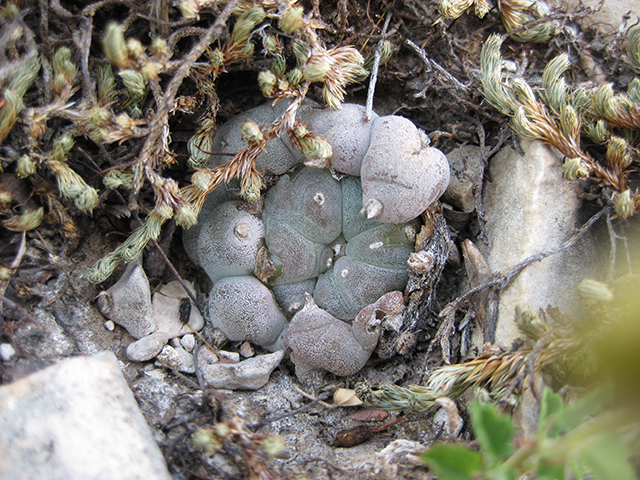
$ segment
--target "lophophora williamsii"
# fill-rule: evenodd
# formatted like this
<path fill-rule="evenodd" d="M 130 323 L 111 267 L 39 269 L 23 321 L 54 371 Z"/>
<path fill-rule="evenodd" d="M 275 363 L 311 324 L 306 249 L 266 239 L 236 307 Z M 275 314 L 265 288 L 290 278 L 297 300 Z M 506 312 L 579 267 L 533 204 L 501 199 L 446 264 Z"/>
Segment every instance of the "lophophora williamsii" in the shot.
<path fill-rule="evenodd" d="M 283 137 L 272 140 L 256 164 L 262 174 L 278 175 L 279 179 L 266 193 L 261 214 L 254 213 L 235 198 L 230 186 L 222 186 L 210 195 L 201 212 L 198 225 L 185 233 L 184 240 L 187 253 L 202 266 L 214 283 L 208 300 L 210 321 L 232 341 L 250 341 L 271 350 L 289 348 L 299 377 L 315 370 L 326 370 L 338 375 L 349 375 L 361 370 L 377 345 L 382 316 L 400 314 L 402 307 L 402 291 L 407 283 L 407 260 L 414 249 L 415 237 L 419 224 L 416 218 L 443 194 L 449 182 L 449 165 L 443 153 L 426 145 L 424 135 L 407 119 L 395 116 L 364 118 L 364 106 L 345 104 L 341 110 L 326 110 L 304 103 L 296 117 L 306 123 L 308 130 L 323 136 L 332 147 L 331 171 L 303 166 L 304 156 Z M 263 105 L 232 119 L 219 130 L 213 142 L 213 151 L 236 153 L 246 146 L 239 133 L 246 120 L 270 124 L 282 111 L 282 106 Z M 224 164 L 229 157 L 213 155 L 210 166 Z"/>

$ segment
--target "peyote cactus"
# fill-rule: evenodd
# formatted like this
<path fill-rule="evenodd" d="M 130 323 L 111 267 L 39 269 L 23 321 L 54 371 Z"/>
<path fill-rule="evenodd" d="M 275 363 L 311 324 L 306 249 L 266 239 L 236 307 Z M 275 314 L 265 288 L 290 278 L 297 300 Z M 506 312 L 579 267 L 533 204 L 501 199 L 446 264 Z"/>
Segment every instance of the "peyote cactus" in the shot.
<path fill-rule="evenodd" d="M 379 334 L 379 320 L 358 326 L 358 313 L 389 292 L 404 289 L 408 278 L 407 261 L 413 251 L 418 222 L 414 219 L 440 197 L 448 183 L 449 168 L 446 158 L 439 150 L 425 146 L 420 132 L 408 119 L 392 116 L 364 120 L 364 107 L 346 104 L 341 111 L 326 111 L 306 103 L 298 112 L 298 118 L 305 121 L 291 139 L 274 139 L 258 159 L 257 168 L 264 173 L 281 174 L 280 178 L 266 193 L 260 219 L 254 208 L 230 199 L 230 187 L 223 187 L 213 192 L 203 207 L 198 225 L 185 233 L 185 245 L 192 258 L 204 268 L 214 284 L 209 301 L 211 322 L 234 341 L 247 340 L 273 350 L 283 348 L 284 337 L 302 372 L 311 369 L 327 370 L 339 375 L 349 375 L 361 369 L 375 348 Z M 221 128 L 211 143 L 215 152 L 230 153 L 243 148 L 247 130 L 259 132 L 249 121 L 268 122 L 277 117 L 277 108 L 265 105 L 240 115 Z M 348 174 L 339 180 L 328 170 L 303 166 L 304 156 L 292 146 L 297 143 L 305 154 L 317 147 L 330 159 L 334 171 Z M 223 162 L 225 157 L 213 155 L 210 165 Z M 285 316 L 294 316 L 288 335 Z M 305 138 L 311 140 L 306 152 L 302 142 Z M 327 350 L 324 355 L 316 352 L 318 348 Z M 312 324 L 319 320 L 324 328 Z"/>

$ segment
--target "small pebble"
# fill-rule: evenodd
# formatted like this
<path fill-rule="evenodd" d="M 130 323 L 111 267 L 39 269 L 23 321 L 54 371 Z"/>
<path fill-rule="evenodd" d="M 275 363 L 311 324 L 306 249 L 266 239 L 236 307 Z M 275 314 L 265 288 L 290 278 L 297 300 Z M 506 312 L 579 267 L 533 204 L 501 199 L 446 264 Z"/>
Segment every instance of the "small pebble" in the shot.
<path fill-rule="evenodd" d="M 162 332 L 158 332 L 144 337 L 128 346 L 126 352 L 128 358 L 133 361 L 141 362 L 150 360 L 158 355 L 169 339 L 168 335 Z"/>
<path fill-rule="evenodd" d="M 237 352 L 232 352 L 220 350 L 217 352 L 221 355 L 220 356 L 224 358 L 232 361 L 236 363 L 240 362 L 240 354 Z"/>
<path fill-rule="evenodd" d="M 172 346 L 166 345 L 158 356 L 156 361 L 156 365 L 166 366 L 167 367 L 178 370 L 180 372 L 192 374 L 195 373 L 195 367 L 193 355 L 192 355 L 182 348 L 173 348 Z"/>
<path fill-rule="evenodd" d="M 8 343 L 3 343 L 1 344 L 0 345 L 0 358 L 3 362 L 7 362 L 11 360 L 12 358 L 16 353 L 16 352 L 12 345 Z"/>
<path fill-rule="evenodd" d="M 115 328 L 115 324 L 112 320 L 108 320 L 104 322 L 104 325 L 105 329 L 111 332 L 113 332 Z"/>
<path fill-rule="evenodd" d="M 181 348 L 180 338 L 176 338 L 178 337 L 171 339 L 170 344 L 172 347 L 177 348 Z"/>
<path fill-rule="evenodd" d="M 190 352 L 194 349 L 195 345 L 195 338 L 193 334 L 186 334 L 180 339 L 180 343 L 183 348 L 187 351 Z"/>
<path fill-rule="evenodd" d="M 255 354 L 255 350 L 253 346 L 250 342 L 243 342 L 241 346 L 240 347 L 240 355 L 245 358 L 249 358 L 253 356 Z"/>

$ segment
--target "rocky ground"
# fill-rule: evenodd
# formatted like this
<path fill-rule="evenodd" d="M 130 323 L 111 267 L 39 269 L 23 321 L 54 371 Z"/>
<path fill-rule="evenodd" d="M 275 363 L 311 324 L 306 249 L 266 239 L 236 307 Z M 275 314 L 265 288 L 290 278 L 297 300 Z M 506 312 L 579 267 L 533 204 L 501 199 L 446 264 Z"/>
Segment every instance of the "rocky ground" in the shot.
<path fill-rule="evenodd" d="M 479 67 L 480 48 L 491 32 L 505 33 L 495 8 L 481 20 L 470 14 L 434 25 L 438 15 L 434 4 L 411 2 L 345 2 L 308 4 L 327 25 L 322 38 L 330 45 L 377 42 L 386 13 L 392 13 L 386 34 L 394 48 L 392 57 L 379 71 L 374 108 L 379 115 L 395 114 L 408 117 L 428 134 L 433 144 L 446 153 L 452 168 L 452 181 L 436 213 L 445 217 L 454 247 L 437 285 L 435 301 L 415 327 L 415 346 L 384 360 L 375 354 L 363 370 L 348 378 L 328 374 L 312 386 L 297 381 L 291 360 L 277 356 L 240 372 L 235 361 L 265 357 L 271 353 L 243 342 L 229 342 L 202 319 L 191 301 L 191 330 L 181 322 L 180 303 L 185 295 L 168 263 L 191 285 L 204 306 L 211 282 L 188 257 L 181 242 L 182 229 L 168 222 L 158 243 L 167 254 L 167 262 L 150 246 L 134 272 L 122 263 L 111 277 L 99 284 L 88 282 L 87 273 L 103 255 L 113 251 L 141 223 L 127 211 L 127 200 L 118 193 L 105 194 L 91 216 L 70 207 L 78 234 L 60 238 L 60 224 L 44 222 L 38 229 L 19 234 L 3 228 L 0 263 L 8 274 L 0 283 L 2 306 L 0 358 L 0 449 L 8 453 L 0 462 L 1 478 L 90 478 L 147 478 L 434 478 L 415 456 L 422 448 L 449 436 L 445 410 L 424 414 L 336 406 L 333 395 L 338 388 L 352 389 L 363 379 L 374 385 L 418 385 L 438 364 L 464 362 L 480 353 L 491 317 L 495 321 L 493 343 L 509 350 L 520 335 L 513 318 L 516 305 L 528 304 L 534 310 L 552 307 L 576 318 L 584 313 L 576 300 L 575 287 L 585 278 L 612 280 L 634 269 L 638 225 L 635 217 L 625 222 L 610 219 L 607 202 L 596 182 L 568 182 L 562 178 L 562 156 L 538 141 L 518 139 L 509 128 L 509 120 L 483 101 Z M 542 67 L 558 53 L 569 51 L 574 62 L 568 83 L 611 81 L 624 88 L 633 76 L 619 59 L 624 47 L 619 26 L 637 21 L 637 6 L 616 2 L 586 16 L 576 5 L 565 5 L 570 15 L 555 14 L 561 33 L 543 44 L 506 42 L 501 52 L 532 85 L 539 85 Z M 258 58 L 232 64 L 216 84 L 218 123 L 265 100 L 256 86 L 255 73 L 269 64 Z M 65 11 L 81 33 L 87 6 L 81 2 L 24 4 L 24 19 L 46 51 L 66 42 Z M 143 138 L 105 147 L 77 138 L 78 152 L 71 162 L 87 182 L 110 165 L 84 158 L 105 154 L 121 165 L 141 154 Z M 2 143 L 2 191 L 10 191 L 17 203 L 39 206 L 46 195 L 32 195 L 46 174 L 27 183 L 7 160 L 27 145 L 14 134 Z M 443 335 L 441 309 L 471 288 L 513 272 L 509 286 L 476 303 L 461 303 L 449 330 Z M 171 119 L 172 150 L 183 155 L 202 111 Z M 125 7 L 118 2 L 101 2 L 101 16 L 91 16 L 96 33 L 103 30 L 108 17 L 123 22 L 132 11 L 141 15 L 148 6 Z M 223 352 L 229 362 L 210 374 L 206 360 L 194 360 L 192 353 L 207 349 L 200 336 Z M 133 278 L 112 300 L 118 306 L 136 304 L 118 316 L 101 304 L 100 292 L 111 291 L 120 277 Z M 188 173 L 185 154 L 166 172 L 183 185 Z M 346 101 L 365 104 L 367 83 L 349 87 Z M 42 76 L 24 102 L 35 106 L 47 80 Z M 139 203 L 153 207 L 153 192 L 145 186 Z M 472 438 L 461 401 L 463 425 L 458 439 Z M 103 58 L 95 32 L 90 57 Z M 200 26 L 209 26 L 217 16 L 203 13 Z M 344 435 L 363 440 L 352 446 L 342 446 Z M 322 103 L 322 93 L 312 86 L 308 96 Z M 49 128 L 62 129 L 68 120 L 56 119 Z M 480 312 L 471 305 L 481 305 L 494 312 Z M 180 16 L 169 7 L 172 22 Z M 521 273 L 516 265 L 528 259 Z M 208 376 L 224 379 L 215 384 Z"/>

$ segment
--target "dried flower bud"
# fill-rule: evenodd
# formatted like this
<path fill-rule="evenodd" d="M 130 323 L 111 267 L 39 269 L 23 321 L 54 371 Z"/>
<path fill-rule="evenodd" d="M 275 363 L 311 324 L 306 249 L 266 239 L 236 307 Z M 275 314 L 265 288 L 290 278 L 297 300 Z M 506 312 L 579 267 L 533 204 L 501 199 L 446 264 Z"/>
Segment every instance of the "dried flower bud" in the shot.
<path fill-rule="evenodd" d="M 274 54 L 279 53 L 282 48 L 277 38 L 273 35 L 265 35 L 262 40 L 264 48 L 266 52 L 273 55 Z"/>
<path fill-rule="evenodd" d="M 141 98 L 145 96 L 146 92 L 146 88 L 144 79 L 140 73 L 134 70 L 129 69 L 120 71 L 118 75 L 122 78 L 124 84 L 130 94 L 134 97 Z"/>
<path fill-rule="evenodd" d="M 611 136 L 609 132 L 608 127 L 606 121 L 601 119 L 596 122 L 595 124 L 591 124 L 586 127 L 586 133 L 595 143 L 599 145 L 603 145 L 608 142 Z"/>
<path fill-rule="evenodd" d="M 265 16 L 265 11 L 259 6 L 253 4 L 250 9 L 246 11 L 240 16 L 235 25 L 231 37 L 231 43 L 234 45 L 241 45 L 245 43 L 252 31 L 258 24 L 264 20 Z"/>
<path fill-rule="evenodd" d="M 106 28 L 103 39 L 103 47 L 105 54 L 110 61 L 112 63 L 120 68 L 126 68 L 128 61 L 128 51 L 121 25 L 111 21 Z"/>
<path fill-rule="evenodd" d="M 627 95 L 636 103 L 640 103 L 640 79 L 636 76 L 629 84 L 627 88 Z"/>
<path fill-rule="evenodd" d="M 140 69 L 140 73 L 145 81 L 152 80 L 158 80 L 158 74 L 159 66 L 157 63 L 149 61 L 144 64 Z"/>
<path fill-rule="evenodd" d="M 635 207 L 634 200 L 629 189 L 619 194 L 615 200 L 614 204 L 614 208 L 616 215 L 622 219 L 626 219 L 634 214 Z"/>
<path fill-rule="evenodd" d="M 191 439 L 192 445 L 198 450 L 211 454 L 215 454 L 222 446 L 225 440 L 225 436 L 219 436 L 216 432 L 209 428 L 199 428 L 192 434 Z M 215 425 L 220 425 L 219 423 Z"/>
<path fill-rule="evenodd" d="M 623 138 L 614 136 L 615 137 L 611 137 L 607 145 L 606 157 L 611 167 L 616 171 L 621 171 L 628 167 L 631 164 L 632 160 L 631 156 L 627 152 L 627 142 Z"/>
<path fill-rule="evenodd" d="M 259 73 L 258 78 L 258 83 L 260 88 L 262 92 L 266 97 L 270 97 L 273 95 L 275 86 L 277 82 L 277 78 L 272 71 L 268 70 L 264 70 Z"/>
<path fill-rule="evenodd" d="M 198 0 L 181 0 L 178 4 L 178 8 L 179 8 L 184 18 L 189 19 L 197 17 L 200 9 L 200 4 Z"/>
<path fill-rule="evenodd" d="M 272 64 L 272 70 L 277 77 L 284 75 L 286 68 L 286 61 L 284 57 L 280 54 L 276 54 L 273 59 Z"/>
<path fill-rule="evenodd" d="M 210 55 L 210 63 L 213 68 L 219 68 L 223 66 L 224 64 L 224 54 L 220 49 L 216 48 Z"/>
<path fill-rule="evenodd" d="M 290 85 L 294 86 L 294 87 L 300 84 L 300 83 L 304 78 L 302 71 L 298 68 L 293 69 L 288 72 L 287 71 L 286 77 Z"/>
<path fill-rule="evenodd" d="M 260 443 L 262 451 L 266 455 L 268 460 L 271 461 L 280 455 L 285 451 L 286 447 L 286 442 L 282 437 L 274 435 L 269 435 L 262 439 Z"/>
<path fill-rule="evenodd" d="M 198 217 L 198 213 L 194 207 L 190 204 L 186 203 L 176 210 L 175 217 L 176 223 L 184 228 L 189 228 L 197 224 Z"/>
<path fill-rule="evenodd" d="M 264 137 L 260 126 L 251 120 L 247 120 L 241 127 L 241 133 L 242 139 L 246 142 L 251 145 L 255 145 L 260 144 L 264 141 Z"/>
<path fill-rule="evenodd" d="M 25 178 L 35 173 L 36 169 L 36 165 L 30 156 L 25 154 L 20 157 L 17 162 L 16 171 L 17 176 L 21 178 Z"/>
<path fill-rule="evenodd" d="M 213 179 L 213 175 L 211 174 L 209 170 L 198 170 L 192 175 L 191 182 L 197 189 L 201 191 L 205 191 L 209 188 L 212 183 Z"/>
<path fill-rule="evenodd" d="M 242 52 L 243 56 L 247 57 L 247 58 L 252 56 L 254 52 L 255 48 L 255 45 L 252 43 L 247 43 L 243 49 L 242 48 Z"/>
<path fill-rule="evenodd" d="M 75 142 L 72 136 L 68 133 L 65 133 L 56 138 L 53 145 L 53 158 L 59 161 L 63 161 L 67 154 L 74 146 Z"/>
<path fill-rule="evenodd" d="M 168 46 L 167 41 L 159 37 L 155 37 L 149 47 L 150 53 L 156 57 L 163 57 L 169 53 L 169 49 Z"/>
<path fill-rule="evenodd" d="M 392 44 L 388 41 L 384 41 L 382 47 L 381 54 L 379 62 L 381 65 L 387 62 L 391 56 L 392 52 Z M 374 60 L 375 56 L 375 51 L 369 54 L 365 60 L 363 65 L 364 69 L 369 70 L 373 67 Z"/>
<path fill-rule="evenodd" d="M 142 44 L 138 39 L 133 38 L 129 38 L 126 42 L 127 51 L 130 58 L 137 59 L 141 57 L 145 53 L 145 49 Z"/>
<path fill-rule="evenodd" d="M 606 284 L 592 279 L 584 279 L 577 287 L 577 293 L 585 307 L 589 308 L 604 304 L 612 301 L 614 297 L 612 292 Z"/>
<path fill-rule="evenodd" d="M 297 38 L 292 44 L 293 52 L 299 66 L 303 66 L 306 62 L 310 54 L 310 49 L 309 44 Z"/>
<path fill-rule="evenodd" d="M 252 175 L 246 183 L 242 185 L 241 190 L 241 194 L 244 199 L 248 202 L 253 203 L 257 202 L 260 198 L 261 194 L 261 189 L 263 185 L 261 180 L 259 176 Z"/>
<path fill-rule="evenodd" d="M 36 210 L 27 209 L 27 211 L 20 215 L 16 215 L 2 221 L 2 225 L 9 230 L 17 232 L 29 231 L 38 227 L 42 221 L 44 213 L 44 208 L 42 207 Z"/>
<path fill-rule="evenodd" d="M 303 15 L 304 11 L 304 7 L 298 7 L 289 9 L 285 12 L 280 21 L 280 26 L 282 30 L 286 33 L 291 34 L 300 28 L 304 25 Z"/>
<path fill-rule="evenodd" d="M 562 174 L 564 179 L 569 180 L 575 180 L 588 177 L 588 170 L 583 164 L 581 158 L 575 157 L 577 158 L 566 159 L 562 167 Z"/>
<path fill-rule="evenodd" d="M 323 82 L 330 71 L 332 66 L 329 58 L 325 55 L 311 55 L 308 59 L 303 69 L 303 74 L 306 79 L 312 82 Z"/>
<path fill-rule="evenodd" d="M 75 64 L 71 60 L 71 51 L 66 47 L 61 47 L 56 52 L 53 59 L 52 65 L 55 77 L 62 76 L 65 85 L 71 85 L 75 78 L 77 71 Z M 55 89 L 55 80 L 54 82 L 54 91 Z M 61 92 L 58 89 L 56 93 Z"/>
<path fill-rule="evenodd" d="M 11 191 L 7 189 L 7 188 L 3 183 L 0 187 L 0 211 L 4 211 L 9 208 L 13 200 L 13 195 Z"/>
<path fill-rule="evenodd" d="M 130 189 L 133 179 L 133 173 L 131 172 L 120 170 L 110 170 L 103 178 L 103 183 L 107 189 L 114 189 L 122 187 L 126 189 Z"/>

